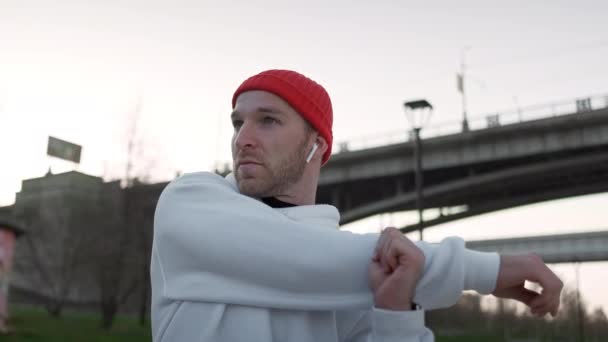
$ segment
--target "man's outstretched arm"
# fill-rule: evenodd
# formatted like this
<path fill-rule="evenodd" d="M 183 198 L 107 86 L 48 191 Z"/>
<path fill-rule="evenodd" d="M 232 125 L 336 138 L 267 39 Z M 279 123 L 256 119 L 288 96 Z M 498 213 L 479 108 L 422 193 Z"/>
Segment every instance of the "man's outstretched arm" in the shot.
<path fill-rule="evenodd" d="M 278 308 L 320 310 L 363 309 L 373 307 L 373 294 L 369 287 L 367 269 L 378 240 L 378 234 L 355 234 L 335 229 L 321 228 L 314 222 L 298 222 L 258 201 L 239 194 L 220 177 L 212 174 L 194 174 L 181 177 L 166 188 L 159 200 L 155 215 L 153 270 L 162 275 L 162 284 L 154 284 L 156 291 L 168 299 L 192 301 L 205 301 Z M 451 306 L 456 302 L 465 288 L 489 293 L 494 290 L 498 273 L 499 257 L 494 253 L 481 253 L 467 250 L 461 238 L 447 238 L 437 245 L 418 243 L 425 256 L 424 271 L 416 289 L 416 301 L 427 309 Z"/>
<path fill-rule="evenodd" d="M 520 255 L 500 255 L 500 264 L 495 287 L 491 290 L 492 294 L 500 298 L 508 298 L 517 300 L 527 305 L 534 315 L 543 316 L 549 313 L 555 316 L 558 310 L 563 283 L 547 266 L 540 257 L 534 254 L 522 254 Z M 420 254 L 415 251 L 412 243 L 398 230 L 394 228 L 387 228 L 382 233 L 376 247 L 373 261 L 380 262 L 380 266 L 388 275 L 402 267 L 411 267 L 416 264 Z M 392 305 L 400 304 L 407 305 L 402 301 L 403 296 L 397 292 L 392 291 L 384 294 L 382 301 Z M 526 281 L 537 283 L 542 288 L 541 292 L 530 291 L 524 287 Z M 487 270 L 469 267 L 470 272 L 483 272 Z M 473 278 L 480 275 L 472 273 L 467 278 Z M 373 279 L 371 273 L 369 279 Z"/>
<path fill-rule="evenodd" d="M 425 263 L 424 253 L 413 243 L 394 228 L 387 228 L 382 233 L 377 243 L 369 268 L 370 286 L 374 293 L 375 308 L 364 314 L 370 319 L 360 319 L 352 328 L 344 341 L 353 342 L 386 341 L 434 341 L 433 333 L 424 326 L 423 311 L 415 310 L 414 300 L 415 290 L 422 275 Z M 533 314 L 543 316 L 549 313 L 555 316 L 558 310 L 562 283 L 553 272 L 551 272 L 538 256 L 531 254 L 524 255 L 501 256 L 499 274 L 493 294 L 498 297 L 516 299 L 529 306 Z M 524 286 L 525 281 L 534 281 L 542 286 L 542 293 L 527 290 Z"/>

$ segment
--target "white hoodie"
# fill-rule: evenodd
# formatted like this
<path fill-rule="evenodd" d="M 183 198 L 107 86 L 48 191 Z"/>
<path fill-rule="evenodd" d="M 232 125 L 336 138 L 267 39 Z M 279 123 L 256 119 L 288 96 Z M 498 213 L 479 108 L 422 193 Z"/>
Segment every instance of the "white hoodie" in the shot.
<path fill-rule="evenodd" d="M 171 182 L 162 192 L 156 208 L 151 266 L 152 296 L 152 328 L 154 342 L 245 341 L 291 341 L 295 342 L 364 341 L 433 341 L 433 334 L 424 327 L 423 311 L 391 311 L 374 308 L 373 295 L 368 284 L 368 268 L 379 234 L 357 234 L 338 230 L 339 214 L 335 207 L 327 205 L 309 205 L 275 209 L 258 200 L 239 194 L 233 175 L 223 178 L 215 174 L 202 172 L 185 175 Z M 425 310 L 451 306 L 457 301 L 463 290 L 470 289 L 485 294 L 493 291 L 499 268 L 499 256 L 494 253 L 481 253 L 465 249 L 463 239 L 447 238 L 439 244 L 416 243 L 426 257 L 424 272 L 417 286 L 414 300 Z"/>

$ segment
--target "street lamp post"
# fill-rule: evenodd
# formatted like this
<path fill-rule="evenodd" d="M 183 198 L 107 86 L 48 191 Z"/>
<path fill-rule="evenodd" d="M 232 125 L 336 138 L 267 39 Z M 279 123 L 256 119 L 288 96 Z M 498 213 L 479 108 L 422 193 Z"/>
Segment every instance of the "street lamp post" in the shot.
<path fill-rule="evenodd" d="M 412 127 L 412 132 L 414 136 L 414 148 L 415 170 L 416 200 L 416 206 L 418 214 L 418 228 L 420 236 L 420 240 L 423 240 L 423 196 L 422 149 L 422 145 L 420 137 L 420 133 L 422 128 L 429 120 L 433 110 L 432 105 L 426 100 L 422 99 L 422 100 L 409 101 L 404 103 L 406 116 Z"/>

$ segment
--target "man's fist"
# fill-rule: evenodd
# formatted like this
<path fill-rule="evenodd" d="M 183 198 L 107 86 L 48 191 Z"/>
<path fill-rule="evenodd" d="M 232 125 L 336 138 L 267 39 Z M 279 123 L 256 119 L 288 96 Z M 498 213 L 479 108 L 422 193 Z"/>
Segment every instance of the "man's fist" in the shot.
<path fill-rule="evenodd" d="M 532 313 L 540 317 L 550 313 L 554 316 L 556 315 L 560 304 L 560 298 L 563 285 L 562 281 L 547 267 L 539 256 L 534 254 L 524 254 L 526 255 L 501 256 L 499 272 L 495 291 L 493 293 L 496 297 L 514 299 L 524 303 L 530 308 Z M 524 288 L 525 280 L 539 284 L 542 288 L 540 293 Z"/>
<path fill-rule="evenodd" d="M 370 285 L 374 293 L 375 305 L 378 308 L 392 310 L 409 310 L 411 309 L 415 288 L 424 268 L 425 258 L 421 250 L 416 246 L 397 229 L 392 227 L 384 229 L 380 236 L 372 259 L 369 268 Z"/>

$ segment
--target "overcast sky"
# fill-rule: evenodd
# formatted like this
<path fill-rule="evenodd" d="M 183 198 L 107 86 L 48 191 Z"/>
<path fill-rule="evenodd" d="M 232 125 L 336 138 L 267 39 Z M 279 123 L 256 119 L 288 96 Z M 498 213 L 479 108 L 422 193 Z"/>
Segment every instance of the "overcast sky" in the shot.
<path fill-rule="evenodd" d="M 455 81 L 464 54 L 467 70 L 467 101 L 471 118 L 543 103 L 572 102 L 577 98 L 598 95 L 600 101 L 608 96 L 608 1 L 426 1 L 349 1 L 216 1 L 54 0 L 0 0 L 0 155 L 3 161 L 0 171 L 0 205 L 11 204 L 23 178 L 42 176 L 52 166 L 54 173 L 72 169 L 73 165 L 46 158 L 46 141 L 49 134 L 84 146 L 80 171 L 109 178 L 122 176 L 129 123 L 138 101 L 142 103 L 138 135 L 143 144 L 140 163 L 155 180 L 168 180 L 177 172 L 210 170 L 216 162 L 229 160 L 230 98 L 241 80 L 267 68 L 292 68 L 324 84 L 332 97 L 335 118 L 334 135 L 336 142 L 405 131 L 409 128 L 402 107 L 403 100 L 426 98 L 436 107 L 429 126 L 460 121 L 462 113 L 461 100 Z M 514 209 L 452 223 L 430 230 L 427 236 L 433 240 L 452 234 L 474 239 L 608 229 L 604 213 L 608 195 L 596 195 Z M 607 263 L 588 263 L 581 267 L 583 294 L 608 308 L 608 296 L 597 279 L 608 277 Z M 375 230 L 382 225 L 409 222 L 414 218 L 406 215 L 385 215 L 354 224 L 349 229 L 364 231 Z M 568 265 L 554 268 L 572 285 L 574 267 Z"/>

